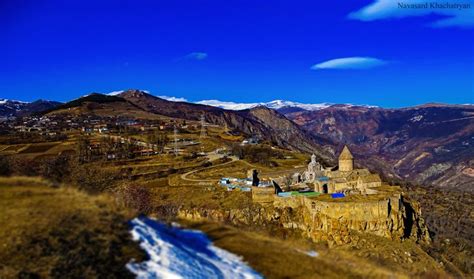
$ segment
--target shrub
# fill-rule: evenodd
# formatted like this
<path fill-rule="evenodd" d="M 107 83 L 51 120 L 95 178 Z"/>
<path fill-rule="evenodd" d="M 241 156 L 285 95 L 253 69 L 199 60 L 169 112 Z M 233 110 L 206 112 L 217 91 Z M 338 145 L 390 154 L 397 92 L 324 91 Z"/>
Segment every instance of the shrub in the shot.
<path fill-rule="evenodd" d="M 0 175 L 5 176 L 10 175 L 11 173 L 10 161 L 9 160 L 6 156 L 0 156 Z"/>
<path fill-rule="evenodd" d="M 143 214 L 151 213 L 152 209 L 151 195 L 149 190 L 146 186 L 140 185 L 131 184 L 129 185 L 124 185 L 120 187 L 118 192 L 120 199 L 124 202 L 125 206 L 126 206 L 135 210 Z"/>
<path fill-rule="evenodd" d="M 83 190 L 89 193 L 94 194 L 100 193 L 106 191 L 110 191 L 114 189 L 116 185 L 115 184 L 116 179 L 119 177 L 119 173 L 116 171 L 109 170 L 97 165 L 78 165 L 72 170 L 71 175 L 71 182 L 77 185 L 79 189 Z"/>

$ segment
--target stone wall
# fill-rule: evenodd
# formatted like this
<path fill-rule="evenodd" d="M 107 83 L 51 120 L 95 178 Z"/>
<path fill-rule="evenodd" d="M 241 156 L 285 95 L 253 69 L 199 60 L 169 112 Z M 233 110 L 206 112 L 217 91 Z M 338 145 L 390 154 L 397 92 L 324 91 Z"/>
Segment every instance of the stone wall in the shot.
<path fill-rule="evenodd" d="M 261 203 L 273 203 L 275 194 L 275 189 L 272 187 L 257 187 L 253 186 L 252 189 L 252 199 L 254 202 Z"/>
<path fill-rule="evenodd" d="M 237 225 L 260 226 L 274 226 L 293 230 L 315 241 L 326 241 L 330 246 L 351 243 L 359 237 L 354 232 L 371 234 L 388 238 L 393 240 L 407 238 L 423 242 L 429 242 L 430 240 L 427 228 L 422 218 L 419 205 L 413 202 L 405 201 L 402 195 L 398 193 L 393 193 L 385 198 L 356 201 L 324 201 L 300 196 L 284 198 L 272 196 L 273 203 L 268 200 L 261 204 L 255 203 L 249 208 L 223 210 L 219 209 L 180 209 L 178 217 L 195 220 L 208 219 L 215 221 L 232 223 Z M 266 199 L 267 195 L 263 194 L 261 198 Z"/>
<path fill-rule="evenodd" d="M 421 217 L 421 212 L 417 204 L 404 201 L 401 194 L 393 194 L 393 195 L 374 200 L 360 201 L 322 201 L 315 199 L 304 197 L 294 197 L 282 199 L 275 199 L 274 206 L 277 208 L 291 208 L 298 211 L 303 216 L 302 224 L 296 227 L 301 228 L 306 236 L 316 241 L 328 241 L 329 244 L 342 244 L 351 242 L 351 231 L 356 231 L 362 233 L 368 233 L 392 239 L 412 238 L 421 241 L 430 242 L 428 231 Z"/>

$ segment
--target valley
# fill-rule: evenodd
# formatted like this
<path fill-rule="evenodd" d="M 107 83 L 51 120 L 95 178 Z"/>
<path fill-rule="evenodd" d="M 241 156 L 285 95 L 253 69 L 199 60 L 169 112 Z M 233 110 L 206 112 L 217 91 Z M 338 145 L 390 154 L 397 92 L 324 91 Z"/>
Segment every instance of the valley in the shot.
<path fill-rule="evenodd" d="M 470 150 L 472 133 L 471 106 L 410 108 L 403 112 L 366 107 L 330 106 L 308 110 L 285 107 L 275 110 L 260 106 L 240 111 L 229 110 L 198 104 L 167 101 L 138 90 L 129 90 L 113 96 L 95 93 L 41 111 L 11 114 L 1 122 L 0 159 L 2 205 L 8 213 L 3 222 L 18 229 L 2 238 L 13 237 L 26 244 L 3 247 L 0 256 L 7 260 L 0 268 L 0 277 L 16 277 L 21 273 L 45 276 L 68 275 L 82 271 L 89 264 L 80 262 L 71 270 L 63 270 L 64 263 L 46 258 L 63 256 L 64 248 L 57 245 L 56 230 L 66 230 L 72 234 L 83 232 L 74 222 L 48 224 L 41 215 L 55 216 L 47 222 L 67 219 L 100 220 L 97 226 L 118 226 L 119 235 L 102 228 L 86 232 L 91 238 L 113 239 L 112 245 L 128 250 L 113 257 L 120 263 L 105 263 L 90 274 L 103 275 L 112 264 L 118 273 L 131 275 L 134 269 L 124 269 L 132 258 L 137 262 L 145 261 L 146 257 L 129 235 L 127 221 L 143 213 L 165 225 L 177 222 L 184 228 L 201 230 L 217 246 L 241 257 L 253 270 L 267 278 L 297 277 L 314 278 L 446 277 L 468 277 L 473 274 L 472 251 L 473 217 L 472 178 L 468 169 L 473 157 Z M 34 234 L 28 234 L 27 216 L 33 215 L 45 225 L 37 225 L 43 240 L 53 246 L 37 246 Z M 27 251 L 25 255 L 48 263 L 41 270 L 32 264 L 21 268 L 22 259 L 11 257 L 19 246 Z M 319 178 L 328 177 L 328 186 L 310 179 L 295 178 L 295 174 L 306 177 L 305 171 L 316 171 Z M 345 144 L 355 156 L 348 166 L 337 158 Z M 242 190 L 223 187 L 223 178 L 242 180 Z M 277 187 L 251 187 L 253 170 L 257 170 L 261 185 L 281 185 Z M 109 251 L 108 246 L 81 244 L 82 248 Z M 22 216 L 9 223 L 7 216 Z M 306 197 L 306 188 L 317 197 Z M 264 196 L 255 198 L 257 191 L 265 191 Z M 15 205 L 19 201 L 27 203 L 23 207 Z M 334 193 L 346 194 L 335 199 Z M 74 216 L 76 210 L 86 215 Z M 99 252 L 98 257 L 111 257 Z"/>

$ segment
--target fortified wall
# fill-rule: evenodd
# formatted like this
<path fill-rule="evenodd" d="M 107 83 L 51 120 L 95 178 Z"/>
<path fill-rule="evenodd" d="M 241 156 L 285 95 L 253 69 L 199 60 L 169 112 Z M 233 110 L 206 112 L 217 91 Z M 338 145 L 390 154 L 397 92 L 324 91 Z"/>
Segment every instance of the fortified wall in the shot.
<path fill-rule="evenodd" d="M 295 181 L 294 185 L 287 185 L 287 191 L 283 191 L 276 180 L 272 178 L 272 183 L 266 184 L 259 183 L 256 170 L 251 172 L 252 178 L 248 178 L 245 182 L 251 182 L 251 194 L 253 203 L 242 206 L 237 205 L 232 208 L 223 209 L 197 208 L 183 208 L 179 210 L 178 217 L 195 220 L 206 219 L 222 222 L 228 222 L 239 225 L 253 226 L 257 225 L 278 227 L 293 230 L 317 242 L 326 241 L 330 246 L 346 244 L 359 241 L 359 233 L 370 234 L 395 240 L 409 238 L 426 243 L 430 241 L 428 230 L 421 216 L 421 211 L 419 205 L 404 198 L 400 187 L 383 184 L 379 176 L 371 173 L 366 169 L 353 169 L 353 156 L 345 146 L 339 158 L 339 170 L 323 169 L 313 154 L 307 170 L 302 174 L 296 173 L 293 177 Z M 223 179 L 220 184 L 229 188 L 228 179 Z"/>
<path fill-rule="evenodd" d="M 426 242 L 430 241 L 428 230 L 421 216 L 421 212 L 418 204 L 404 200 L 401 192 L 395 191 L 398 187 L 394 187 L 395 189 L 391 189 L 392 193 L 380 193 L 374 196 L 357 197 L 357 198 L 342 201 L 336 200 L 327 200 L 302 196 L 283 198 L 274 197 L 273 207 L 282 209 L 289 208 L 299 212 L 303 216 L 300 222 L 300 228 L 306 236 L 316 241 L 327 241 L 330 245 L 335 244 L 339 245 L 351 242 L 353 236 L 351 232 L 367 233 L 392 239 L 412 238 L 418 241 Z M 371 191 L 378 191 L 374 189 Z"/>
<path fill-rule="evenodd" d="M 421 217 L 421 212 L 417 203 L 405 200 L 397 188 L 385 195 L 379 194 L 351 200 L 331 200 L 320 197 L 315 198 L 302 196 L 283 198 L 273 194 L 269 195 L 264 193 L 259 197 L 262 202 L 254 203 L 252 207 L 229 209 L 212 209 L 196 208 L 180 209 L 177 217 L 194 220 L 209 220 L 232 223 L 238 225 L 256 226 L 257 225 L 282 227 L 296 231 L 316 242 L 327 241 L 329 246 L 346 244 L 358 241 L 357 233 L 366 233 L 388 238 L 394 240 L 399 240 L 407 238 L 422 242 L 430 242 L 428 231 L 424 221 Z"/>

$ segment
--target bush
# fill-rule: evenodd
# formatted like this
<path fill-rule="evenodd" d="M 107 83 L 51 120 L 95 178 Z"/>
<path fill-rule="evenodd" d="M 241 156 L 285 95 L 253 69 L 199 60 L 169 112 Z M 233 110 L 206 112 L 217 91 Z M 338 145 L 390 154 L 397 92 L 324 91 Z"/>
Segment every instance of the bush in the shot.
<path fill-rule="evenodd" d="M 149 190 L 146 186 L 140 185 L 136 185 L 132 184 L 130 185 L 124 185 L 120 187 L 118 193 L 120 198 L 124 203 L 128 207 L 138 211 L 139 213 L 146 214 L 151 212 L 152 210 L 151 195 Z"/>
<path fill-rule="evenodd" d="M 61 155 L 54 157 L 49 157 L 38 160 L 38 173 L 39 175 L 57 183 L 62 182 L 69 179 L 71 175 L 73 169 L 75 165 L 75 162 L 73 157 L 69 155 Z"/>
<path fill-rule="evenodd" d="M 115 181 L 119 176 L 119 172 L 105 169 L 100 166 L 79 165 L 73 169 L 71 173 L 71 182 L 77 185 L 79 189 L 83 190 L 91 194 L 95 194 L 100 193 L 106 191 L 110 191 L 114 189 L 116 185 Z"/>
<path fill-rule="evenodd" d="M 9 160 L 6 156 L 0 156 L 0 175 L 5 176 L 10 175 L 11 173 L 10 161 Z"/>
<path fill-rule="evenodd" d="M 284 158 L 284 154 L 277 150 L 271 149 L 270 147 L 261 145 L 254 145 L 242 146 L 238 144 L 233 145 L 231 150 L 232 154 L 236 156 L 240 159 L 245 159 L 253 163 L 259 163 L 266 166 L 272 167 L 277 166 L 277 162 L 271 160 L 275 158 L 282 159 Z"/>

